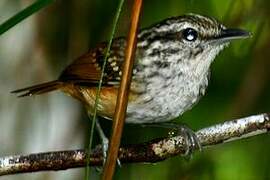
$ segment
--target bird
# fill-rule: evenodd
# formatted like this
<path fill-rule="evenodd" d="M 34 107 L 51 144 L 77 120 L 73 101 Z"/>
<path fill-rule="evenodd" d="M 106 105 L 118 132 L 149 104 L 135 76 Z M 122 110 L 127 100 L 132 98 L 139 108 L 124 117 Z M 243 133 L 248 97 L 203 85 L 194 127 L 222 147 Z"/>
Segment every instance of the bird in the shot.
<path fill-rule="evenodd" d="M 251 33 L 245 30 L 232 28 L 228 28 L 224 25 L 214 18 L 197 14 L 188 14 L 180 16 L 168 18 L 138 31 L 134 63 L 125 122 L 137 124 L 147 124 L 168 122 L 180 116 L 185 112 L 191 109 L 200 99 L 205 93 L 209 82 L 211 65 L 217 55 L 233 40 L 238 39 L 242 39 L 250 37 Z M 96 88 L 101 76 L 101 71 L 105 56 L 107 47 L 107 42 L 101 42 L 95 47 L 76 59 L 68 66 L 63 70 L 58 79 L 48 82 L 12 91 L 20 97 L 39 95 L 58 90 L 82 102 L 90 116 L 93 115 L 95 101 L 97 93 Z M 97 109 L 98 116 L 111 120 L 114 115 L 118 90 L 121 78 L 123 65 L 125 54 L 125 48 L 127 43 L 125 37 L 118 37 L 113 40 L 105 68 L 103 81 L 100 93 L 99 102 Z"/>

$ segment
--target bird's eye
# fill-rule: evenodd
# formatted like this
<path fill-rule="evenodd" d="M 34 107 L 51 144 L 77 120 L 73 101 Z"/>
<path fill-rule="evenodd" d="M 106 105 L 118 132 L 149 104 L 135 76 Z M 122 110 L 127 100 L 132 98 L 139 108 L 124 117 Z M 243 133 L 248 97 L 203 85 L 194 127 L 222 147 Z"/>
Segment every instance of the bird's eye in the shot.
<path fill-rule="evenodd" d="M 197 39 L 198 35 L 197 31 L 191 28 L 186 28 L 188 29 L 184 29 L 183 32 L 183 38 L 188 41 L 195 41 Z"/>

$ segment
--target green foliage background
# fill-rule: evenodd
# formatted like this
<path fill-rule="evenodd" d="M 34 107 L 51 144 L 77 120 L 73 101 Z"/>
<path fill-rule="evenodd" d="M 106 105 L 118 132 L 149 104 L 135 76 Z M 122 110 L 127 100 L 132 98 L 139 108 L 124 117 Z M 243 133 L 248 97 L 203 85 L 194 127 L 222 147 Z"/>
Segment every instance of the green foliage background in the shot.
<path fill-rule="evenodd" d="M 0 121 L 1 125 L 0 138 L 0 156 L 7 155 L 53 150 L 82 148 L 87 146 L 90 124 L 80 103 L 60 93 L 54 93 L 33 98 L 18 99 L 9 94 L 10 90 L 29 85 L 54 79 L 72 60 L 85 52 L 99 42 L 108 39 L 117 5 L 116 1 L 86 0 L 75 1 L 67 0 L 57 0 L 10 30 L 0 37 L 0 103 Z M 194 130 L 227 120 L 238 118 L 269 111 L 270 99 L 270 64 L 269 1 L 263 0 L 160 0 L 152 1 L 145 0 L 141 20 L 141 27 L 145 27 L 166 18 L 192 12 L 215 17 L 229 27 L 237 27 L 249 30 L 254 34 L 252 39 L 234 42 L 219 55 L 212 66 L 212 75 L 207 94 L 193 109 L 187 112 L 175 122 L 185 122 Z M 156 164 L 129 164 L 117 169 L 115 179 L 218 179 L 223 180 L 244 179 L 270 179 L 270 158 L 269 154 L 270 146 L 269 134 L 248 139 L 216 146 L 194 154 L 192 159 L 188 161 L 179 156 Z M 153 138 L 166 136 L 166 131 L 156 128 L 144 128 L 132 125 L 125 125 L 122 143 L 126 144 L 142 142 Z M 5 177 L 7 179 L 37 179 L 82 179 L 85 169 L 77 169 L 57 172 L 18 175 Z M 34 2 L 29 0 L 4 0 L 0 4 L 0 22 L 4 22 L 7 18 Z M 132 0 L 126 0 L 124 8 L 117 31 L 117 35 L 126 35 L 128 29 Z M 109 135 L 111 123 L 107 121 L 101 121 Z M 98 173 L 92 169 L 93 178 L 98 178 Z M 64 124 L 72 124 L 69 128 Z M 60 125 L 56 123 L 62 119 Z M 41 138 L 34 141 L 37 136 Z M 39 147 L 36 143 L 42 143 Z M 66 134 L 63 138 L 61 133 Z M 51 134 L 51 129 L 55 129 Z"/>

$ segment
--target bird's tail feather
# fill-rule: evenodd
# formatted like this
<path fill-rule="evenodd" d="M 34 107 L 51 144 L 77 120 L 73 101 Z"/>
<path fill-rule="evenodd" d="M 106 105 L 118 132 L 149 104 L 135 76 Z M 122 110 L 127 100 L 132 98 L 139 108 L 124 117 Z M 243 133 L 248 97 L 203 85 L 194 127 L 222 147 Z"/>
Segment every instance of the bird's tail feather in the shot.
<path fill-rule="evenodd" d="M 28 87 L 21 89 L 16 90 L 11 92 L 12 93 L 18 94 L 18 97 L 23 97 L 28 96 L 37 95 L 53 91 L 61 88 L 62 86 L 62 82 L 55 80 L 56 81 L 52 81 L 36 85 Z"/>

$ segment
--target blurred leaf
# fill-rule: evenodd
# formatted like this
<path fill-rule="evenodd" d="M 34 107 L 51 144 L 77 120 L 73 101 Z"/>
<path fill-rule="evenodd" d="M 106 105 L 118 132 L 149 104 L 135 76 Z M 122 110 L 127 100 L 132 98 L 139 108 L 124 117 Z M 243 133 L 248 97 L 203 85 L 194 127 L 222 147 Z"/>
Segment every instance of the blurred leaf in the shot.
<path fill-rule="evenodd" d="M 55 1 L 53 0 L 37 0 L 37 1 L 24 9 L 6 21 L 2 24 L 0 26 L 0 35 L 4 33 L 17 24 L 33 14 L 41 9 L 46 6 Z"/>

